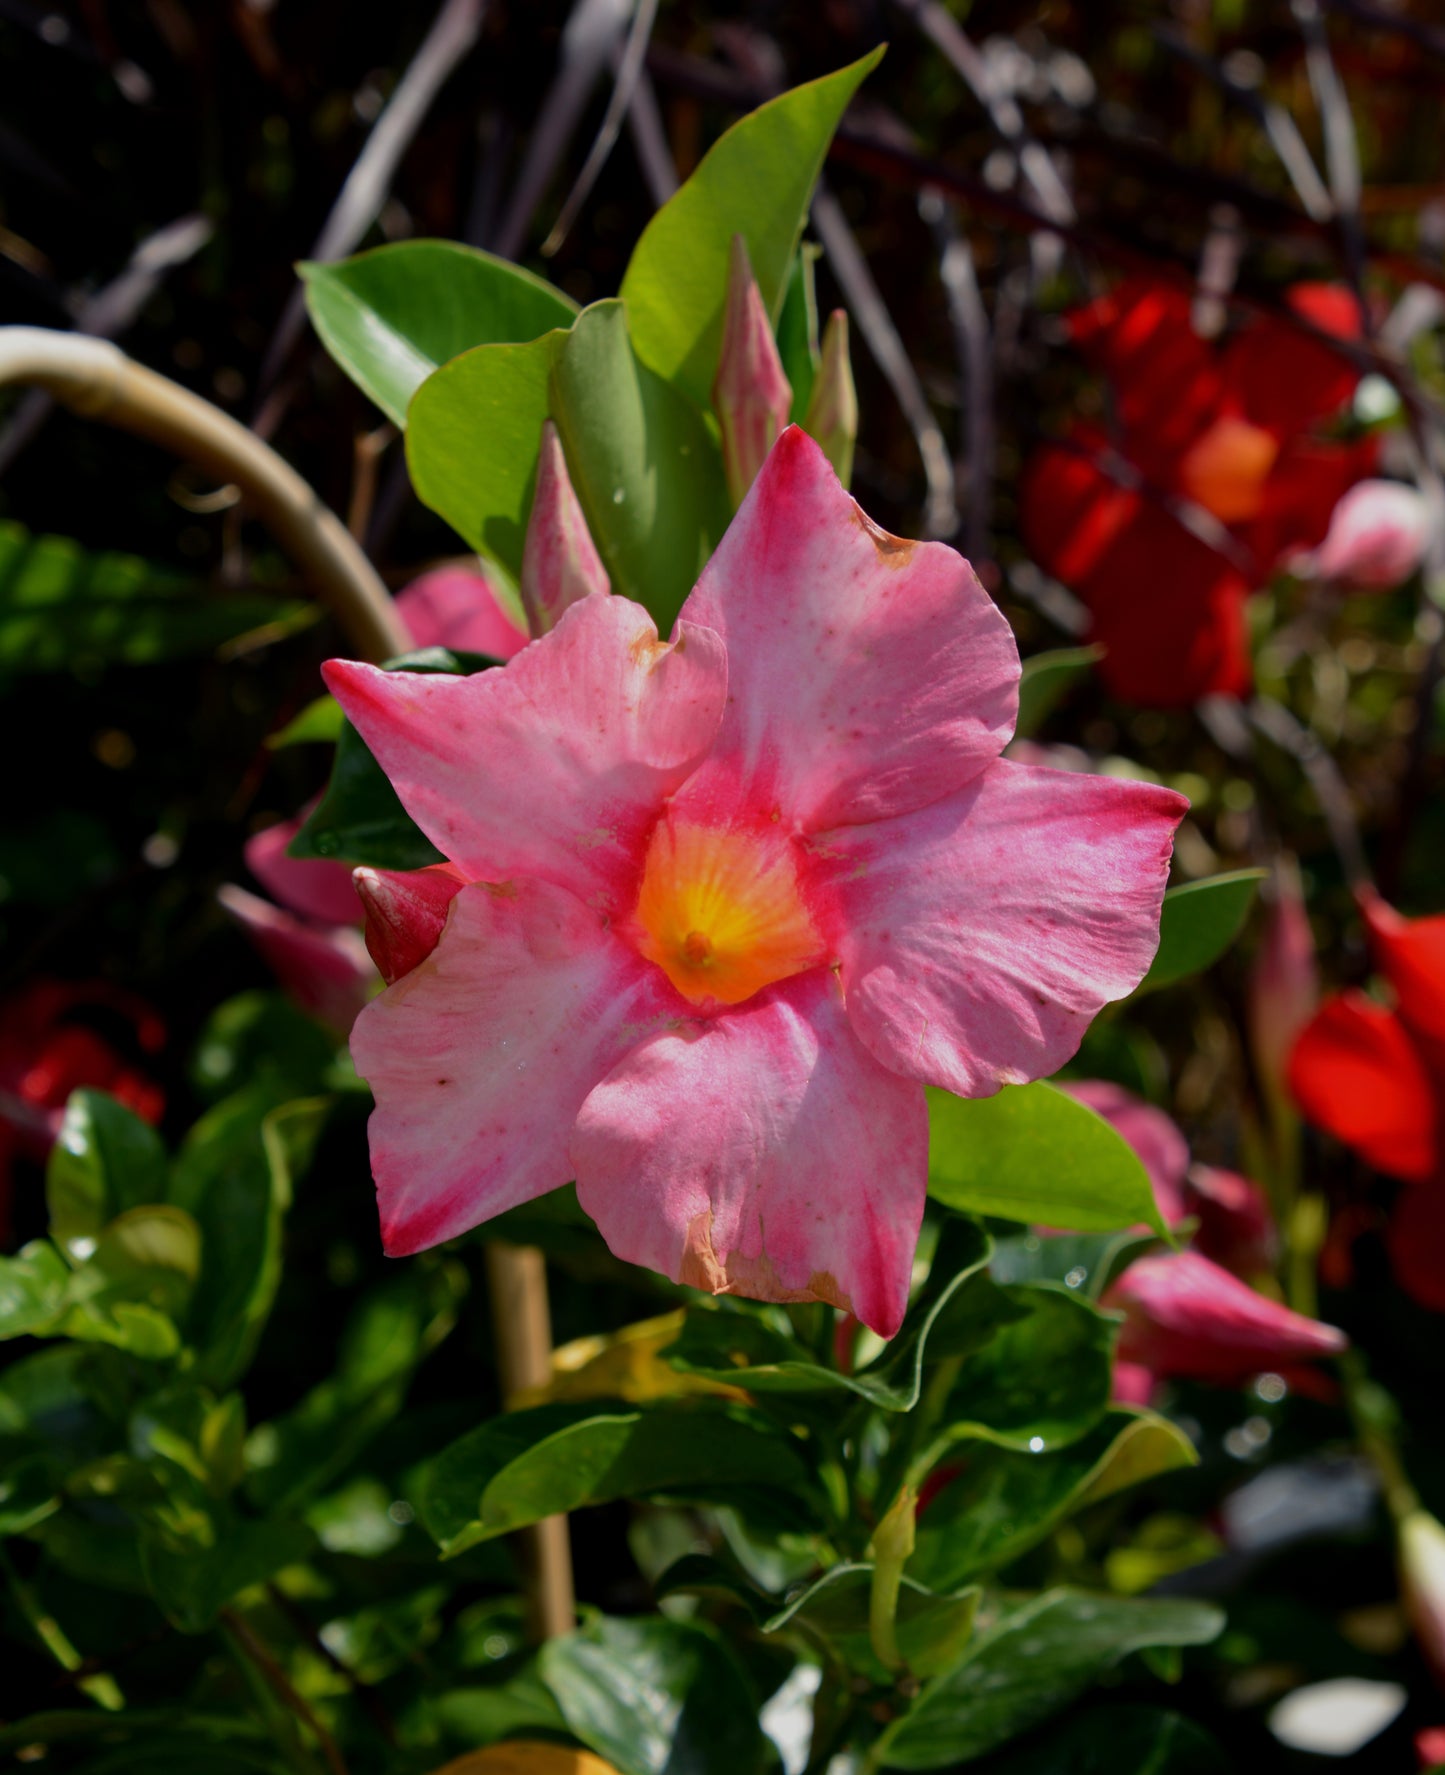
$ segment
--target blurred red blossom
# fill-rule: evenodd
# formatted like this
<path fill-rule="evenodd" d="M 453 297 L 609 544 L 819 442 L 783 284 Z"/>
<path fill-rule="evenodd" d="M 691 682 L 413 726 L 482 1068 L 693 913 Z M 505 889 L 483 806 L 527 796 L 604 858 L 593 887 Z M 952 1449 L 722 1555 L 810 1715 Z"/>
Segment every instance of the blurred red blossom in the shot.
<path fill-rule="evenodd" d="M 156 1012 L 139 997 L 101 981 L 66 982 L 44 977 L 35 979 L 0 1003 L 0 1245 L 9 1243 L 12 1166 L 19 1156 L 43 1161 L 59 1131 L 65 1103 L 73 1091 L 86 1086 L 106 1091 L 147 1122 L 158 1123 L 165 1107 L 162 1089 L 95 1026 L 98 1021 L 118 1019 L 143 1055 L 156 1055 L 165 1043 L 165 1027 Z"/>
<path fill-rule="evenodd" d="M 1445 915 L 1408 921 L 1372 892 L 1359 897 L 1372 954 L 1395 999 L 1391 1007 L 1355 989 L 1329 998 L 1304 1030 L 1289 1057 L 1289 1085 L 1305 1117 L 1359 1153 L 1369 1165 L 1405 1183 L 1391 1216 L 1387 1239 L 1395 1272 L 1404 1288 L 1423 1306 L 1445 1312 L 1445 1155 L 1441 1138 L 1442 1106 L 1445 1102 Z"/>
<path fill-rule="evenodd" d="M 1110 383 L 1116 431 L 1077 421 L 1061 440 L 1037 448 L 1021 479 L 1020 518 L 1024 541 L 1039 564 L 1074 590 L 1090 610 L 1093 637 L 1108 649 L 1099 669 L 1112 693 L 1139 704 L 1176 707 L 1212 694 L 1243 694 L 1251 683 L 1244 603 L 1282 561 L 1322 541 L 1340 497 L 1375 464 L 1375 444 L 1329 442 L 1316 434 L 1352 394 L 1358 372 L 1328 341 L 1279 318 L 1251 317 L 1221 345 L 1197 331 L 1189 291 L 1137 278 L 1070 316 L 1071 337 Z M 1316 333 L 1351 339 L 1359 332 L 1355 300 L 1341 287 L 1303 282 L 1286 291 L 1285 302 Z"/>

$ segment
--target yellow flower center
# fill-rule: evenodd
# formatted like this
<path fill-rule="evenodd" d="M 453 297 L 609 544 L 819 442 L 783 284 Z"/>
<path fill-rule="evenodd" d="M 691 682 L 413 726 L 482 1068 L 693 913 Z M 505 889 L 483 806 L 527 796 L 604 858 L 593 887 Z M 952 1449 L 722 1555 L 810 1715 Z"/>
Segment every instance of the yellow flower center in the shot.
<path fill-rule="evenodd" d="M 692 1002 L 740 1003 L 772 983 L 819 964 L 827 953 L 801 896 L 794 846 L 780 829 L 718 828 L 680 821 L 664 814 L 650 840 L 630 934 L 640 953 L 661 967 L 677 990 Z"/>
<path fill-rule="evenodd" d="M 1255 518 L 1263 506 L 1265 483 L 1278 457 L 1279 443 L 1272 434 L 1239 417 L 1221 417 L 1197 440 L 1181 461 L 1180 474 L 1186 494 L 1226 524 Z"/>

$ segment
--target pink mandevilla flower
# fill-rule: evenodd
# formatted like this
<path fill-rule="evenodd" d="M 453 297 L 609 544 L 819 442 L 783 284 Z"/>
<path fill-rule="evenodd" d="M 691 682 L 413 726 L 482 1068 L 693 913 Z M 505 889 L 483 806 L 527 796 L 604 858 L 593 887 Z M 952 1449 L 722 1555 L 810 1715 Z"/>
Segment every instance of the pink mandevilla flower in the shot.
<path fill-rule="evenodd" d="M 1152 959 L 1173 831 L 1187 803 L 1163 787 L 1016 765 L 999 757 L 1015 722 L 1019 663 L 1009 626 L 953 549 L 887 536 L 846 496 L 814 442 L 794 427 L 782 436 L 664 643 L 644 609 L 619 596 L 586 596 L 504 669 L 457 679 L 330 662 L 326 679 L 449 868 L 410 878 L 362 872 L 369 915 L 394 927 L 372 950 L 394 981 L 357 1019 L 352 1054 L 377 1097 L 370 1140 L 386 1250 L 403 1255 L 440 1242 L 570 1179 L 614 1253 L 706 1290 L 846 1306 L 884 1336 L 900 1325 L 926 1189 L 926 1082 L 972 1097 L 1055 1071 L 1103 1004 L 1132 991 Z"/>

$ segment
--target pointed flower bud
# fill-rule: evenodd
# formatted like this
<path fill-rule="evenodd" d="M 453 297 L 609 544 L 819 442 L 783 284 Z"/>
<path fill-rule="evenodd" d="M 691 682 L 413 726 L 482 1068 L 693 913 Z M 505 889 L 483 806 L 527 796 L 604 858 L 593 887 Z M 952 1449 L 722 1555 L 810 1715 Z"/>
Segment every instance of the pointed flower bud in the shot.
<path fill-rule="evenodd" d="M 713 388 L 713 404 L 721 429 L 725 473 L 733 506 L 740 505 L 768 454 L 790 420 L 792 393 L 742 235 L 734 235 L 718 369 Z"/>
<path fill-rule="evenodd" d="M 368 952 L 388 985 L 410 972 L 432 952 L 440 937 L 450 904 L 466 880 L 451 864 L 444 863 L 420 870 L 403 872 L 367 867 L 355 869 L 353 879 L 365 913 L 365 941 Z"/>
<path fill-rule="evenodd" d="M 845 310 L 837 308 L 829 317 L 822 341 L 820 366 L 814 383 L 803 427 L 819 443 L 843 486 L 849 487 L 858 427 L 858 403 L 850 363 L 848 318 Z"/>
<path fill-rule="evenodd" d="M 1266 919 L 1263 939 L 1254 957 L 1247 984 L 1247 1019 L 1254 1060 L 1262 1083 L 1273 1101 L 1285 1100 L 1285 1076 L 1290 1050 L 1317 1008 L 1320 988 L 1314 941 L 1304 901 L 1298 868 L 1292 856 L 1279 858 L 1266 892 Z"/>
<path fill-rule="evenodd" d="M 1126 1315 L 1117 1350 L 1120 1364 L 1138 1364 L 1159 1377 L 1170 1375 L 1237 1383 L 1261 1372 L 1306 1359 L 1340 1353 L 1348 1343 L 1343 1333 L 1270 1300 L 1195 1251 L 1182 1251 L 1137 1260 L 1105 1293 L 1103 1304 Z"/>
<path fill-rule="evenodd" d="M 1445 1527 L 1423 1508 L 1409 1510 L 1399 1523 L 1398 1540 L 1402 1600 L 1422 1654 L 1439 1682 L 1445 1685 Z"/>
<path fill-rule="evenodd" d="M 590 533 L 569 475 L 561 442 L 555 425 L 548 419 L 543 426 L 535 493 L 524 542 L 520 591 L 535 636 L 549 631 L 567 608 L 588 595 L 609 593 L 611 584 Z"/>
<path fill-rule="evenodd" d="M 1185 1209 L 1199 1220 L 1192 1244 L 1202 1255 L 1235 1274 L 1246 1277 L 1267 1272 L 1274 1264 L 1279 1240 L 1267 1199 L 1257 1184 L 1238 1173 L 1197 1163 L 1190 1169 L 1185 1188 Z"/>
<path fill-rule="evenodd" d="M 347 926 L 320 925 L 301 918 L 231 883 L 218 889 L 218 901 L 237 922 L 290 996 L 308 1013 L 339 1032 L 347 1032 L 374 990 L 377 979 L 357 930 Z"/>

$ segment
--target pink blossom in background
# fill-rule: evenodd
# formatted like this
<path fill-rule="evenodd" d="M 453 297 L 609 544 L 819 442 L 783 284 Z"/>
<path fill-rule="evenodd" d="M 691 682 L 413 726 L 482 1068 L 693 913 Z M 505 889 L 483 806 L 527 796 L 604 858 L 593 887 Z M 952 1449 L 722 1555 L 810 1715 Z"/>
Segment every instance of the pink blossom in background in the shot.
<path fill-rule="evenodd" d="M 1190 1157 L 1188 1142 L 1170 1117 L 1120 1085 L 1100 1080 L 1061 1080 L 1060 1088 L 1104 1118 L 1133 1149 L 1147 1172 L 1161 1216 L 1167 1225 L 1176 1225 L 1187 1213 L 1184 1192 Z"/>
<path fill-rule="evenodd" d="M 485 655 L 506 662 L 527 644 L 529 637 L 518 613 L 514 615 L 508 602 L 479 564 L 472 567 L 445 566 L 423 574 L 409 584 L 396 598 L 396 606 L 417 647 L 442 646 Z"/>
<path fill-rule="evenodd" d="M 1416 488 L 1392 481 L 1367 478 L 1349 489 L 1335 506 L 1326 535 L 1318 548 L 1292 565 L 1298 573 L 1362 590 L 1386 592 L 1406 582 L 1419 568 L 1432 531 L 1428 501 Z"/>
<path fill-rule="evenodd" d="M 1265 1090 L 1276 1103 L 1287 1097 L 1286 1077 L 1291 1049 L 1319 1006 L 1320 984 L 1314 941 L 1297 865 L 1291 857 L 1278 858 L 1264 892 L 1264 934 L 1252 962 L 1246 986 L 1246 1018 L 1254 1062 Z"/>
<path fill-rule="evenodd" d="M 1259 1373 L 1342 1352 L 1348 1343 L 1343 1333 L 1269 1299 L 1194 1250 L 1141 1258 L 1105 1291 L 1101 1304 L 1126 1315 L 1118 1346 L 1116 1394 L 1123 1402 L 1146 1403 L 1156 1381 L 1173 1376 L 1237 1384 Z"/>
<path fill-rule="evenodd" d="M 1445 1724 L 1417 1732 L 1413 1739 L 1419 1770 L 1429 1770 L 1445 1762 Z"/>
<path fill-rule="evenodd" d="M 385 1247 L 395 1255 L 421 1250 L 575 1177 L 580 1200 L 618 1256 L 713 1291 L 831 1302 L 890 1336 L 903 1316 L 926 1182 L 925 1082 L 974 1096 L 1054 1072 L 1104 1003 L 1131 992 L 1153 958 L 1173 832 L 1188 803 L 1160 786 L 1033 768 L 999 758 L 1015 721 L 1019 665 L 1011 631 L 964 561 L 944 544 L 903 542 L 878 530 L 843 491 L 815 443 L 791 427 L 773 451 L 664 644 L 644 609 L 621 597 L 585 597 L 503 670 L 463 678 L 394 673 L 334 660 L 326 678 L 416 820 L 461 877 L 434 948 L 365 1009 L 352 1032 L 353 1057 L 377 1097 L 370 1138 Z M 436 898 L 422 894 L 423 929 L 435 927 Z"/>

